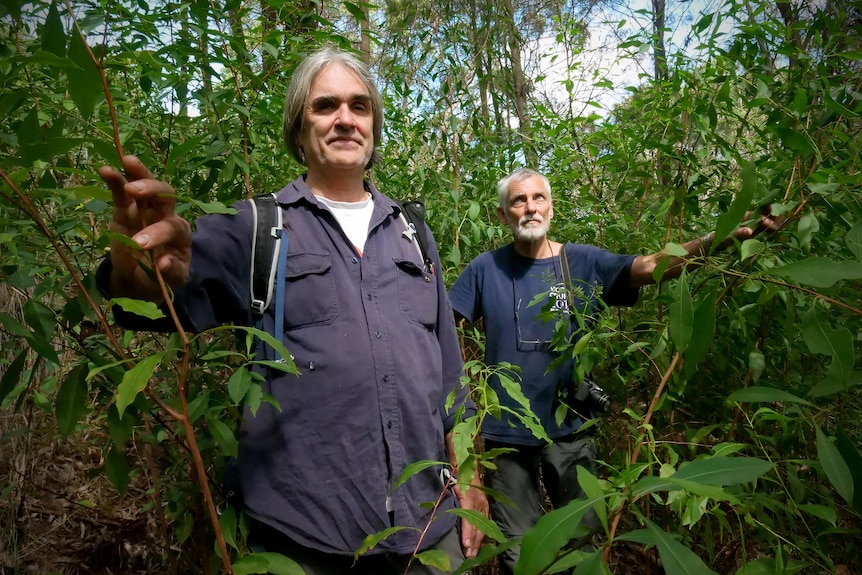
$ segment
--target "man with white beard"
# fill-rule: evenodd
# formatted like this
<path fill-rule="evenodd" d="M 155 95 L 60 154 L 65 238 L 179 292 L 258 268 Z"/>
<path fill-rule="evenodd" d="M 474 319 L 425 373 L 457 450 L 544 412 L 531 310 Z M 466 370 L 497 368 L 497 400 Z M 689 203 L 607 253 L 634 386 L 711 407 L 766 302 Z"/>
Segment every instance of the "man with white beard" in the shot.
<path fill-rule="evenodd" d="M 537 437 L 507 410 L 523 411 L 494 375 L 489 382 L 502 407 L 498 417 L 485 417 L 482 432 L 486 451 L 501 448 L 510 449 L 494 458 L 494 467 L 486 470 L 485 483 L 494 498 L 489 498 L 492 517 L 509 539 L 518 539 L 538 521 L 544 512 L 539 475 L 555 509 L 584 496 L 577 480 L 577 465 L 596 473 L 594 427 L 579 432 L 586 419 L 596 416 L 597 407 L 573 388 L 574 364 L 572 358 L 560 359 L 551 344 L 555 321 L 541 321 L 540 314 L 547 307 L 559 317 L 571 317 L 569 333 L 589 329 L 598 313 L 607 306 L 630 306 L 636 303 L 640 287 L 655 282 L 653 273 L 659 263 L 669 258 L 663 280 L 679 276 L 683 268 L 709 252 L 713 234 L 682 244 L 689 256 L 681 258 L 661 252 L 649 255 L 619 255 L 591 245 L 565 243 L 564 258 L 560 256 L 563 244 L 549 240 L 547 234 L 554 213 L 549 182 L 546 176 L 529 169 L 519 169 L 498 182 L 500 221 L 512 230 L 513 243 L 477 256 L 459 276 L 449 293 L 456 319 L 473 323 L 484 318 L 486 366 L 507 362 L 520 368 L 520 388 L 551 442 L 550 444 Z M 766 213 L 755 230 L 742 226 L 731 234 L 740 242 L 765 229 L 776 230 L 776 222 Z M 501 572 L 511 573 L 521 551 L 518 545 L 501 555 Z M 554 416 L 562 401 L 569 407 L 567 416 L 559 424 Z M 597 527 L 595 514 L 585 517 L 583 523 L 590 529 Z M 564 282 L 563 269 L 567 259 L 570 276 Z M 734 243 L 729 237 L 718 249 Z M 536 303 L 531 303 L 543 293 L 547 297 Z"/>

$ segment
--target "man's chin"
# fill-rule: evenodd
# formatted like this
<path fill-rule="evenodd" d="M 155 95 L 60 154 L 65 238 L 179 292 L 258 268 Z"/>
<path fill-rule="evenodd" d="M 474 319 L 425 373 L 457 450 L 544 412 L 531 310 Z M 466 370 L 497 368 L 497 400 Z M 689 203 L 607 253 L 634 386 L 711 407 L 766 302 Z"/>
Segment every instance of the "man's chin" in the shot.
<path fill-rule="evenodd" d="M 512 234 L 516 237 L 514 238 L 520 241 L 534 242 L 543 240 L 546 235 L 546 230 L 542 227 L 537 227 L 535 228 L 520 228 Z"/>

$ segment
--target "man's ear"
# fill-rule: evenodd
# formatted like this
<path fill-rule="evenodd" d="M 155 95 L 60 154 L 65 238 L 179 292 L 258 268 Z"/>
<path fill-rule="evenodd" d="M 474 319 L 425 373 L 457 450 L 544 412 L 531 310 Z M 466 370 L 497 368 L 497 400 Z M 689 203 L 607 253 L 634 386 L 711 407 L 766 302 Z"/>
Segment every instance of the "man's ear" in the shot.
<path fill-rule="evenodd" d="M 549 210 L 549 214 L 548 216 L 549 220 L 553 218 L 554 214 L 554 210 L 553 205 L 552 203 Z"/>
<path fill-rule="evenodd" d="M 504 225 L 508 225 L 508 221 L 505 212 L 502 208 L 498 206 L 497 209 L 497 214 L 500 222 Z"/>

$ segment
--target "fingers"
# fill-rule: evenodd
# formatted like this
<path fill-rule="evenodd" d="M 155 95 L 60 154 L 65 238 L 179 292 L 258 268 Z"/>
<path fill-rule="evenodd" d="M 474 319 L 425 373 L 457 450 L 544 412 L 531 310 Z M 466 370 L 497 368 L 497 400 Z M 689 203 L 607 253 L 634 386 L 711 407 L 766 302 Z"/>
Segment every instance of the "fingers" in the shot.
<path fill-rule="evenodd" d="M 174 288 L 184 285 L 189 275 L 191 256 L 191 227 L 189 222 L 175 214 L 176 196 L 174 189 L 166 182 L 155 179 L 150 171 L 137 157 L 129 155 L 122 158 L 122 172 L 111 166 L 104 166 L 99 171 L 99 175 L 111 191 L 114 203 L 111 230 L 130 237 L 144 249 L 150 253 L 149 257 L 168 285 Z M 153 280 L 147 266 L 140 263 L 142 255 L 121 242 L 112 240 L 113 275 L 117 276 L 117 284 L 129 286 L 132 293 L 147 285 L 152 286 Z"/>
<path fill-rule="evenodd" d="M 462 548 L 466 559 L 475 558 L 478 554 L 483 540 L 484 534 L 466 519 L 462 519 L 462 527 L 461 531 L 462 535 Z"/>

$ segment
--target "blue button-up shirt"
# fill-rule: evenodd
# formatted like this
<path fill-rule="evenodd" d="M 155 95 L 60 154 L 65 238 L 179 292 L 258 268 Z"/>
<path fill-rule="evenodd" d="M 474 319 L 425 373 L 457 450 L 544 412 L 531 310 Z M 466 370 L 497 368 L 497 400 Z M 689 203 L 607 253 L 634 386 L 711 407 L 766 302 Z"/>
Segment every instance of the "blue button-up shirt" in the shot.
<path fill-rule="evenodd" d="M 361 258 L 331 213 L 299 178 L 277 193 L 289 239 L 284 314 L 284 343 L 302 374 L 298 377 L 272 371 L 263 389 L 277 400 L 280 410 L 264 403 L 254 416 L 247 409 L 240 433 L 239 469 L 247 511 L 256 519 L 278 529 L 302 545 L 332 553 L 354 553 L 366 536 L 396 525 L 424 529 L 431 519 L 431 508 L 421 503 L 435 502 L 444 490 L 438 465 L 418 473 L 397 488 L 392 487 L 409 464 L 422 460 L 448 461 L 444 436 L 454 426 L 453 414 L 445 412 L 446 395 L 457 389 L 456 407 L 469 400 L 458 384 L 463 362 L 442 274 L 426 270 L 398 212 L 398 205 L 366 183 L 375 204 Z M 210 215 L 197 219 L 189 284 L 176 293 L 175 305 L 187 330 L 197 332 L 224 323 L 249 324 L 249 277 L 253 223 L 249 203 L 239 202 L 236 216 Z M 424 547 L 434 543 L 453 526 L 456 516 L 444 512 L 457 504 L 453 495 L 446 494 L 426 535 Z M 372 552 L 412 553 L 421 534 L 415 529 L 402 529 L 384 540 Z M 118 321 L 139 329 L 153 326 L 118 314 Z M 438 250 L 429 230 L 429 255 L 440 270 Z M 274 321 L 273 305 L 264 318 L 263 329 L 272 332 Z"/>

